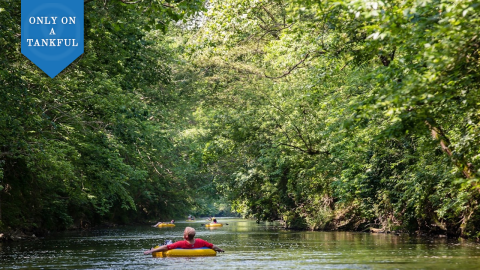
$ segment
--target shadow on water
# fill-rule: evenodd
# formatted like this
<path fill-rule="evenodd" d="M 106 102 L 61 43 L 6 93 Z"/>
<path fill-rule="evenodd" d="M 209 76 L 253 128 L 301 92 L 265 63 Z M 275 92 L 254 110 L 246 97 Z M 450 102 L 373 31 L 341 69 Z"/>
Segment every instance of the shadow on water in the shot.
<path fill-rule="evenodd" d="M 0 243 L 0 269 L 163 269 L 167 267 L 175 269 L 182 268 L 211 269 L 314 269 L 477 269 L 480 262 L 480 245 L 463 241 L 443 239 L 428 239 L 405 236 L 344 232 L 328 232 L 290 231 L 281 229 L 278 223 L 257 223 L 253 221 L 238 219 L 219 219 L 219 223 L 224 223 L 223 227 L 211 229 L 204 227 L 206 221 L 184 222 L 177 222 L 174 228 L 154 228 L 147 226 L 131 226 L 85 232 L 68 232 L 33 241 L 6 243 Z M 143 251 L 168 240 L 181 240 L 183 231 L 186 226 L 194 227 L 197 231 L 197 236 L 223 248 L 226 252 L 213 257 L 179 258 L 155 258 L 143 255 Z"/>

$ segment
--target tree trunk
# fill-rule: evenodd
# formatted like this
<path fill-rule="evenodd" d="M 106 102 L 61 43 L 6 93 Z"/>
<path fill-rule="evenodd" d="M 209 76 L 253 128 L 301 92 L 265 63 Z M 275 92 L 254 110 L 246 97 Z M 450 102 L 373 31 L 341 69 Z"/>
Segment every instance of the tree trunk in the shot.
<path fill-rule="evenodd" d="M 452 160 L 454 164 L 462 170 L 463 175 L 467 180 L 473 176 L 473 165 L 464 159 L 458 159 L 453 157 L 449 139 L 445 134 L 443 130 L 435 124 L 433 120 L 426 120 L 425 123 L 429 128 L 431 132 L 433 139 L 438 140 L 443 151 L 448 154 L 448 155 Z"/>

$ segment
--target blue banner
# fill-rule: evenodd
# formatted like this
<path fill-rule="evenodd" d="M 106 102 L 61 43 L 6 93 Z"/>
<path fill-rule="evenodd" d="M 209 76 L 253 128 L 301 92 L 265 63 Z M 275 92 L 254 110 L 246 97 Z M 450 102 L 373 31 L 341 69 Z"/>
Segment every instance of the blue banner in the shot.
<path fill-rule="evenodd" d="M 84 52 L 84 0 L 21 0 L 21 52 L 49 76 L 53 78 Z"/>

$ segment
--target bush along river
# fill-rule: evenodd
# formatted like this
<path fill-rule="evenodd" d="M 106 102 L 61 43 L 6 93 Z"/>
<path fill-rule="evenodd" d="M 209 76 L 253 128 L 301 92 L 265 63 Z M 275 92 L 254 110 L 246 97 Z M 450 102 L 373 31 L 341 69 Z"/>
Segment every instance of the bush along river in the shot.
<path fill-rule="evenodd" d="M 9 242 L 0 243 L 0 269 L 166 269 L 238 269 L 478 269 L 480 264 L 480 245 L 466 240 L 441 238 L 423 238 L 405 235 L 347 232 L 292 231 L 282 229 L 277 223 L 258 223 L 248 220 L 219 218 L 219 222 L 225 225 L 221 227 L 205 228 L 206 220 L 199 220 L 192 222 L 177 222 L 175 227 L 156 228 L 149 226 L 129 226 L 79 232 L 67 232 L 29 241 Z M 143 254 L 144 251 L 169 240 L 177 241 L 182 239 L 183 231 L 186 226 L 194 227 L 197 232 L 196 237 L 206 240 L 225 250 L 225 253 L 219 253 L 214 257 L 158 258 Z"/>

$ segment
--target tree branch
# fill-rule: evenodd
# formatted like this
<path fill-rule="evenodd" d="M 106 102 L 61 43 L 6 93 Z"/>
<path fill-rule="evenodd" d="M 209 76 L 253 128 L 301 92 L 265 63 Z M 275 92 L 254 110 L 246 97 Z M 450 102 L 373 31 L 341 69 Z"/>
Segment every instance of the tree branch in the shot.
<path fill-rule="evenodd" d="M 122 2 L 126 4 L 136 4 L 140 2 L 142 1 L 140 0 L 133 2 L 129 2 L 125 0 L 119 0 Z"/>
<path fill-rule="evenodd" d="M 298 136 L 303 143 L 307 149 L 308 150 L 303 150 L 307 153 L 312 154 L 317 154 L 318 152 L 318 151 L 313 149 L 313 145 L 311 143 L 307 143 L 307 142 L 302 135 L 302 134 L 301 130 L 297 127 L 289 116 L 285 114 L 285 113 L 282 109 L 277 107 L 273 104 L 271 102 L 271 106 L 272 106 L 284 114 L 290 121 L 291 122 L 294 129 L 298 135 Z"/>
<path fill-rule="evenodd" d="M 278 24 L 276 19 L 275 18 L 265 7 L 265 6 L 262 5 L 262 8 L 272 20 L 275 24 Z"/>
<path fill-rule="evenodd" d="M 282 78 L 287 76 L 300 65 L 306 61 L 306 59 L 310 56 L 309 52 L 308 54 L 306 54 L 304 58 L 296 64 L 287 70 L 286 72 L 279 76 L 275 77 L 266 75 L 267 74 L 263 75 L 267 78 L 272 79 L 277 79 Z"/>
<path fill-rule="evenodd" d="M 450 142 L 448 138 L 442 129 L 436 125 L 434 120 L 428 118 L 425 122 L 431 132 L 433 139 L 438 140 L 442 149 L 452 160 L 454 164 L 462 170 L 462 173 L 466 179 L 473 177 L 473 165 L 465 160 L 464 158 L 459 159 L 455 158 L 452 151 L 450 146 Z"/>
<path fill-rule="evenodd" d="M 14 153 L 10 152 L 0 152 L 0 158 L 4 157 L 5 156 L 11 155 Z"/>

